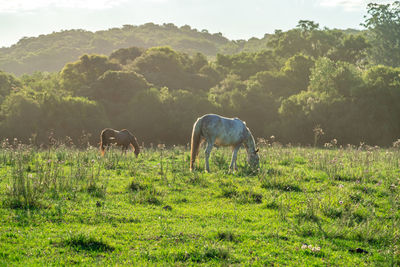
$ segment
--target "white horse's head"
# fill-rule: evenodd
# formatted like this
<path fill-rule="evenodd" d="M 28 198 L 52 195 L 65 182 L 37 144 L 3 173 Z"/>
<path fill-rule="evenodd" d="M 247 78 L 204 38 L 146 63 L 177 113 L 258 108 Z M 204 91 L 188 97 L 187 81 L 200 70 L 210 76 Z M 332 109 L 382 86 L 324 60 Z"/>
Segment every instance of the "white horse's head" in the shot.
<path fill-rule="evenodd" d="M 258 148 L 255 150 L 252 151 L 254 152 L 248 153 L 248 162 L 253 169 L 258 169 L 259 167 L 259 158 L 258 153 L 259 149 Z"/>

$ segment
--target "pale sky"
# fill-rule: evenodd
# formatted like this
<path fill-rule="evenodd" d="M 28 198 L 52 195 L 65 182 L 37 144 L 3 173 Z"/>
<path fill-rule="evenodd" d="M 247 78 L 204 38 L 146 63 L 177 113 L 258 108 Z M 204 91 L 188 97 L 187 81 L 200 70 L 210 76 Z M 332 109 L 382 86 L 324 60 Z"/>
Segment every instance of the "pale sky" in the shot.
<path fill-rule="evenodd" d="M 0 0 L 0 47 L 10 46 L 23 37 L 35 37 L 41 34 L 48 34 L 56 31 L 74 29 L 83 29 L 92 31 L 103 30 L 116 27 L 121 27 L 125 24 L 140 25 L 150 22 L 158 24 L 172 23 L 180 27 L 186 24 L 199 30 L 206 29 L 211 33 L 221 32 L 224 36 L 232 40 L 243 39 L 248 39 L 252 37 L 262 38 L 265 33 L 273 33 L 276 29 L 287 30 L 294 28 L 300 20 L 312 20 L 319 23 L 321 27 L 344 29 L 350 28 L 361 29 L 360 23 L 364 22 L 364 17 L 367 13 L 366 5 L 370 2 L 381 3 L 390 3 L 394 1 L 378 0 L 374 1 L 360 0 Z"/>

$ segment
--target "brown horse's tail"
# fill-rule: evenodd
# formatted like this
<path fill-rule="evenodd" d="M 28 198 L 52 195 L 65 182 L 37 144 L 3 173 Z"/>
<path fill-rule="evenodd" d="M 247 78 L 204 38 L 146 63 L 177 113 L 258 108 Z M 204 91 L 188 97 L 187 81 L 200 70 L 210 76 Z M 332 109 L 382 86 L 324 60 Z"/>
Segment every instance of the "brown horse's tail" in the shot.
<path fill-rule="evenodd" d="M 131 134 L 129 134 L 130 145 L 134 148 L 134 152 L 136 156 L 137 157 L 140 152 L 140 147 L 135 136 Z"/>
<path fill-rule="evenodd" d="M 107 145 L 106 137 L 106 133 L 108 130 L 109 129 L 105 129 L 103 130 L 102 131 L 100 137 L 100 151 L 102 156 L 104 156 L 105 152 L 105 145 Z"/>
<path fill-rule="evenodd" d="M 201 141 L 201 132 L 202 120 L 200 119 L 198 119 L 193 126 L 191 141 L 191 155 L 190 166 L 190 170 L 193 171 L 194 164 L 196 157 L 198 154 L 199 148 Z"/>

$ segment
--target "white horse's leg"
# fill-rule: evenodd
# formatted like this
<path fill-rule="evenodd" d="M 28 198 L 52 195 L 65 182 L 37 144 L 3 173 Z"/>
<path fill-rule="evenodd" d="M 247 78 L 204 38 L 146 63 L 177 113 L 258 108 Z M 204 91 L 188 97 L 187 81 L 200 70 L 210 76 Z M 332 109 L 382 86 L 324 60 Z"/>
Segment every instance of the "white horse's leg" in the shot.
<path fill-rule="evenodd" d="M 233 150 L 232 157 L 229 169 L 232 170 L 237 170 L 237 166 L 236 162 L 238 150 L 240 149 L 240 145 L 233 148 Z"/>
<path fill-rule="evenodd" d="M 209 159 L 211 151 L 213 147 L 213 143 L 214 143 L 212 139 L 212 141 L 208 141 L 207 139 L 207 146 L 205 152 L 205 168 L 207 172 L 210 172 L 209 165 Z"/>

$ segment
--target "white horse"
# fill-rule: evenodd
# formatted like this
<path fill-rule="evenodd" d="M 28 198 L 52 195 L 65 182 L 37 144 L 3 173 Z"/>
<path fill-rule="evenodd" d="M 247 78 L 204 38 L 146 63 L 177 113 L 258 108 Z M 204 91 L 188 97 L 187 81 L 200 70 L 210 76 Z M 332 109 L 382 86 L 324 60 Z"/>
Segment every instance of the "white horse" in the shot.
<path fill-rule="evenodd" d="M 237 169 L 236 160 L 238 151 L 242 143 L 245 147 L 248 155 L 247 160 L 253 168 L 259 168 L 259 158 L 257 154 L 258 150 L 255 147 L 255 141 L 250 131 L 244 122 L 237 118 L 228 118 L 213 114 L 207 114 L 197 119 L 197 120 L 194 124 L 192 132 L 191 143 L 191 153 L 190 170 L 192 171 L 195 160 L 198 153 L 200 144 L 205 140 L 208 143 L 205 151 L 205 168 L 207 172 L 210 172 L 209 167 L 209 157 L 213 146 L 231 146 L 233 150 L 230 166 L 230 170 Z"/>

